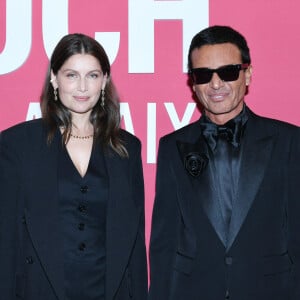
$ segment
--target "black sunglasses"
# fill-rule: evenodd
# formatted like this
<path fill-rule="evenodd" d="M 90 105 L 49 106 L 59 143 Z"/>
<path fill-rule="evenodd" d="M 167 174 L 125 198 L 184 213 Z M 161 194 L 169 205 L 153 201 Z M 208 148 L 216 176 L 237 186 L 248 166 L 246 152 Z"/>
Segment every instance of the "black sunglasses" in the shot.
<path fill-rule="evenodd" d="M 217 73 L 220 79 L 224 81 L 234 81 L 238 79 L 240 70 L 244 70 L 248 68 L 250 64 L 243 64 L 227 65 L 217 68 L 218 69 L 200 68 L 194 68 L 189 71 L 194 83 L 197 84 L 205 84 L 210 82 L 214 73 Z"/>

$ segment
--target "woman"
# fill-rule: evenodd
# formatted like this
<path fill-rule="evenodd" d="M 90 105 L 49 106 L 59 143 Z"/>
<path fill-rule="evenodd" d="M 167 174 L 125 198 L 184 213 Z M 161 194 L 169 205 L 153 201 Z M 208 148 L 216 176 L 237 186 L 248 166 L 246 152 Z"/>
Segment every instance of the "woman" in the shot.
<path fill-rule="evenodd" d="M 42 118 L 20 124 L 2 132 L 0 140 L 0 186 L 1 190 L 0 231 L 0 298 L 7 300 L 15 299 L 38 300 L 107 300 L 146 299 L 147 289 L 147 277 L 144 232 L 144 196 L 141 157 L 141 146 L 139 140 L 120 128 L 119 101 L 110 76 L 110 66 L 108 58 L 102 46 L 92 38 L 82 34 L 69 34 L 61 39 L 53 52 L 41 97 Z"/>

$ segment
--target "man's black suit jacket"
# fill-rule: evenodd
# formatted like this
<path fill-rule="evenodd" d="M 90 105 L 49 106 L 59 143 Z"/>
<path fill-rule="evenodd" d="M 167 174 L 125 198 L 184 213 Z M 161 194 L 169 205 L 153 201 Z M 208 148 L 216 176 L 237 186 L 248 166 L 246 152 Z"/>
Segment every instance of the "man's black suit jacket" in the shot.
<path fill-rule="evenodd" d="M 200 156 L 207 154 L 208 149 L 201 135 L 199 121 L 189 125 L 162 138 L 159 147 L 156 187 L 156 194 L 153 213 L 150 247 L 150 300 L 217 300 L 222 299 L 245 300 L 300 300 L 300 294 L 300 151 L 299 128 L 286 123 L 257 116 L 247 108 L 249 116 L 242 142 L 240 173 L 238 180 L 237 193 L 234 200 L 227 242 L 224 233 L 222 221 L 214 205 L 214 185 L 209 174 L 209 166 L 204 168 L 199 176 L 191 176 L 184 165 L 184 158 L 179 150 L 182 145 L 192 153 L 196 153 Z"/>
<path fill-rule="evenodd" d="M 62 230 L 59 226 L 58 177 L 58 151 L 61 141 L 59 131 L 49 146 L 46 141 L 47 131 L 44 127 L 41 120 L 34 120 L 13 127 L 1 133 L 0 139 L 0 299 L 7 300 L 19 299 L 34 300 L 64 300 L 63 259 L 63 243 Z M 109 182 L 109 197 L 107 209 L 106 242 L 106 300 L 147 299 L 147 281 L 146 256 L 144 234 L 144 191 L 141 158 L 141 146 L 138 139 L 122 130 L 122 137 L 129 154 L 129 158 L 122 158 L 112 151 L 108 150 L 105 160 L 108 172 Z"/>

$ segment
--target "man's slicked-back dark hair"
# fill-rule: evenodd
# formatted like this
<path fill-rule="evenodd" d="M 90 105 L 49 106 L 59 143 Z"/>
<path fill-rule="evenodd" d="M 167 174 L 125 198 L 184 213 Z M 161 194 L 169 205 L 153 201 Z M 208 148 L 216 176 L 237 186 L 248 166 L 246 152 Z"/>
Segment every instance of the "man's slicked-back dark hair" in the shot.
<path fill-rule="evenodd" d="M 246 63 L 251 64 L 250 51 L 245 38 L 239 32 L 228 26 L 215 25 L 207 28 L 201 31 L 194 36 L 191 42 L 188 55 L 188 70 L 191 70 L 193 68 L 191 58 L 191 54 L 194 49 L 197 49 L 205 45 L 213 45 L 217 44 L 230 43 L 236 45 L 240 51 L 241 55 L 242 63 Z"/>

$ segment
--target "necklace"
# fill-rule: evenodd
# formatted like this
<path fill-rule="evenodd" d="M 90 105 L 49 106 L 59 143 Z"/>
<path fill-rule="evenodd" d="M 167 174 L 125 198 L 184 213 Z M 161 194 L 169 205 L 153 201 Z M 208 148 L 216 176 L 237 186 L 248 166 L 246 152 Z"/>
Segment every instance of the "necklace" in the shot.
<path fill-rule="evenodd" d="M 72 138 L 86 140 L 84 139 L 89 139 L 94 137 L 94 134 L 83 136 L 75 135 L 74 136 L 71 132 L 70 135 Z"/>

